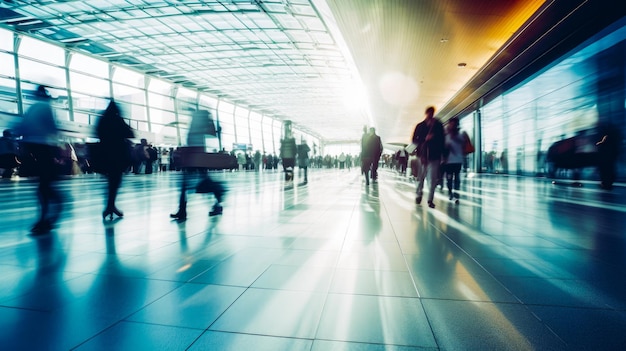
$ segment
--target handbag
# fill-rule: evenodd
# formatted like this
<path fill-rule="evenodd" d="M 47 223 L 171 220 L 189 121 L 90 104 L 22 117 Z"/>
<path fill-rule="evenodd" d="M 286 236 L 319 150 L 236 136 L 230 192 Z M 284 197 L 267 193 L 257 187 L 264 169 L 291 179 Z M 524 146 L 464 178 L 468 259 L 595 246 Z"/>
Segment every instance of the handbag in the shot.
<path fill-rule="evenodd" d="M 464 140 L 463 150 L 463 154 L 466 155 L 470 154 L 474 152 L 475 152 L 475 148 L 472 143 L 469 137 L 466 133 L 464 133 L 465 141 Z"/>

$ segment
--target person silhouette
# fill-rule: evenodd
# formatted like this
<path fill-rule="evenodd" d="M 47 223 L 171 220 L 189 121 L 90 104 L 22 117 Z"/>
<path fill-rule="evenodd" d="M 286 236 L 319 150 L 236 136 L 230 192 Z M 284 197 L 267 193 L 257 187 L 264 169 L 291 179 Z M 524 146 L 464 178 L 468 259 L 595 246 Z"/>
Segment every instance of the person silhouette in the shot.
<path fill-rule="evenodd" d="M 130 127 L 126 124 L 121 115 L 118 106 L 112 99 L 98 121 L 96 127 L 96 134 L 100 140 L 101 162 L 101 169 L 107 178 L 108 183 L 107 190 L 107 200 L 105 209 L 102 215 L 104 220 L 107 216 L 113 219 L 113 215 L 123 217 L 124 213 L 116 207 L 115 202 L 121 183 L 123 174 L 131 163 L 131 154 L 129 138 L 134 138 L 134 133 Z"/>
<path fill-rule="evenodd" d="M 58 138 L 58 131 L 52 107 L 50 102 L 51 98 L 45 86 L 39 85 L 35 93 L 36 103 L 31 106 L 24 115 L 17 129 L 22 138 L 23 154 L 28 155 L 28 164 L 34 176 L 38 177 L 37 195 L 40 207 L 39 219 L 30 230 L 35 235 L 45 234 L 52 230 L 60 215 L 62 204 L 62 195 L 53 185 L 58 178 L 58 166 L 55 160 L 59 157 Z"/>
<path fill-rule="evenodd" d="M 216 137 L 217 135 L 210 112 L 205 110 L 198 110 L 193 112 L 188 134 L 187 139 L 187 148 L 183 148 L 184 152 L 181 160 L 183 171 L 183 175 L 181 181 L 181 191 L 179 201 L 179 207 L 177 212 L 169 215 L 170 217 L 179 220 L 185 220 L 187 217 L 187 192 L 191 186 L 192 179 L 199 179 L 195 189 L 197 193 L 213 193 L 215 198 L 215 202 L 208 216 L 214 216 L 222 214 L 223 208 L 221 204 L 225 190 L 223 185 L 219 182 L 212 180 L 208 173 L 208 164 L 197 165 L 192 155 L 204 153 L 206 148 L 206 137 L 211 136 Z"/>

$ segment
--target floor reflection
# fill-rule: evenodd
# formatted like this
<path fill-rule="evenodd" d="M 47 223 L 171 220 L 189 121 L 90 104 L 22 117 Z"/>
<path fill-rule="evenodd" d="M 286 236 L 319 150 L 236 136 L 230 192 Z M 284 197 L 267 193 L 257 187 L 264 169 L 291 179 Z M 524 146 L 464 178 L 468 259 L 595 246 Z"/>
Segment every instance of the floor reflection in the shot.
<path fill-rule="evenodd" d="M 145 347 L 156 349 L 198 349 L 219 344 L 226 349 L 238 349 L 244 344 L 281 349 L 321 350 L 326 348 L 375 350 L 400 346 L 410 349 L 575 349 L 579 345 L 615 350 L 626 343 L 622 330 L 626 329 L 624 275 L 626 218 L 623 200 L 626 188 L 618 184 L 610 194 L 588 184 L 581 187 L 561 187 L 543 179 L 480 175 L 463 180 L 459 205 L 449 201 L 445 193 L 437 190 L 434 209 L 414 204 L 415 183 L 383 167 L 378 182 L 366 186 L 357 171 L 309 169 L 309 182 L 285 189 L 281 171 L 215 173 L 215 179 L 229 184 L 222 216 L 208 217 L 209 205 L 200 195 L 189 197 L 187 221 L 173 221 L 168 215 L 178 202 L 178 172 L 126 176 L 117 203 L 124 208 L 124 219 L 101 221 L 103 177 L 89 176 L 61 181 L 58 185 L 75 201 L 64 208 L 64 217 L 52 234 L 34 238 L 28 234 L 34 208 L 31 182 L 0 182 L 5 199 L 0 208 L 3 219 L 0 223 L 0 342 L 15 349 L 83 349 Z M 29 336 L 39 329 L 38 339 Z"/>

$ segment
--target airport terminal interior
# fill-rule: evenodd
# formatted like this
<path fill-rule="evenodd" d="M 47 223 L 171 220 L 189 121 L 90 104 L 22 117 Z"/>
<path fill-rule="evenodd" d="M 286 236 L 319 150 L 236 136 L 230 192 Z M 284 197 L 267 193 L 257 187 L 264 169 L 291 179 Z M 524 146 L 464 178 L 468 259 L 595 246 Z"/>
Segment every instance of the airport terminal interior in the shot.
<path fill-rule="evenodd" d="M 371 351 L 448 350 L 626 350 L 626 12 L 619 2 L 603 0 L 473 1 L 470 8 L 464 0 L 198 0 L 43 1 L 0 0 L 0 290 L 0 350 L 364 350 Z M 454 117 L 475 148 L 463 156 L 457 197 L 450 195 L 445 179 L 436 187 L 432 204 L 425 201 L 434 180 L 427 176 L 423 202 L 417 199 L 419 155 L 409 155 L 405 172 L 399 158 L 430 105 L 446 128 Z M 111 100 L 119 107 L 119 118 L 133 133 L 120 139 L 147 159 L 132 162 L 129 147 L 116 204 L 121 214 L 106 208 L 107 187 L 116 178 L 100 167 L 98 126 Z M 382 149 L 377 178 L 362 174 L 363 142 L 369 129 L 380 136 Z M 225 188 L 223 197 L 195 185 L 204 174 Z M 295 151 L 309 146 L 308 158 L 287 169 L 291 140 Z M 26 123 L 43 108 L 50 111 L 51 124 Z M 42 145 L 55 154 L 49 167 L 41 167 Z M 182 185 L 188 186 L 185 215 L 179 211 Z M 53 216 L 38 222 L 48 198 Z"/>

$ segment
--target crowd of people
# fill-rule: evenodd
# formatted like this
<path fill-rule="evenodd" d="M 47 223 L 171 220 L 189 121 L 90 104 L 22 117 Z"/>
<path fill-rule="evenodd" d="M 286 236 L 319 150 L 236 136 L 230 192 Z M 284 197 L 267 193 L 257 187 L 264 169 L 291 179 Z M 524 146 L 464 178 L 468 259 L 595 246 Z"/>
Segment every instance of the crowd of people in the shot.
<path fill-rule="evenodd" d="M 63 206 L 63 195 L 53 186 L 60 174 L 59 170 L 65 159 L 69 161 L 71 173 L 95 171 L 106 176 L 108 186 L 104 209 L 102 215 L 103 219 L 121 218 L 125 215 L 116 205 L 116 199 L 124 174 L 149 174 L 160 171 L 178 170 L 183 172 L 178 210 L 170 216 L 180 221 L 187 218 L 187 194 L 190 190 L 200 193 L 212 193 L 215 200 L 209 216 L 222 214 L 222 203 L 226 190 L 222 183 L 212 180 L 208 171 L 213 162 L 205 158 L 191 157 L 195 154 L 206 154 L 207 137 L 216 136 L 215 126 L 209 111 L 194 111 L 185 145 L 178 148 L 161 149 L 154 147 L 145 139 L 136 144 L 131 141 L 136 135 L 125 121 L 117 104 L 112 99 L 95 126 L 95 133 L 100 141 L 89 146 L 87 162 L 81 164 L 79 154 L 71 144 L 59 148 L 59 134 L 49 96 L 45 87 L 40 85 L 36 93 L 38 101 L 29 108 L 18 126 L 4 131 L 0 141 L 0 166 L 3 178 L 9 178 L 18 170 L 20 176 L 34 176 L 38 180 L 37 195 L 40 210 L 38 219 L 30 230 L 36 235 L 49 232 L 57 222 Z M 293 186 L 298 168 L 300 185 L 308 184 L 308 168 L 333 168 L 349 170 L 360 163 L 360 170 L 366 186 L 378 182 L 378 169 L 380 165 L 396 169 L 399 174 L 407 176 L 409 172 L 416 182 L 415 204 L 421 204 L 425 193 L 424 188 L 427 183 L 427 206 L 435 208 L 434 197 L 436 186 L 446 184 L 449 200 L 459 203 L 460 173 L 466 156 L 475 150 L 468 135 L 460 129 L 458 118 L 451 118 L 445 126 L 435 116 L 435 107 L 427 107 L 424 119 L 416 125 L 409 145 L 391 154 L 383 154 L 383 143 L 375 128 L 364 126 L 360 155 L 342 154 L 319 156 L 302 138 L 298 144 L 292 133 L 290 121 L 286 121 L 278 155 L 244 150 L 214 153 L 227 157 L 219 169 L 266 171 L 275 171 L 281 163 L 286 188 Z M 602 187 L 611 188 L 615 172 L 606 167 L 600 171 L 610 175 L 603 178 Z M 613 138 L 607 132 L 599 146 L 609 145 Z"/>

